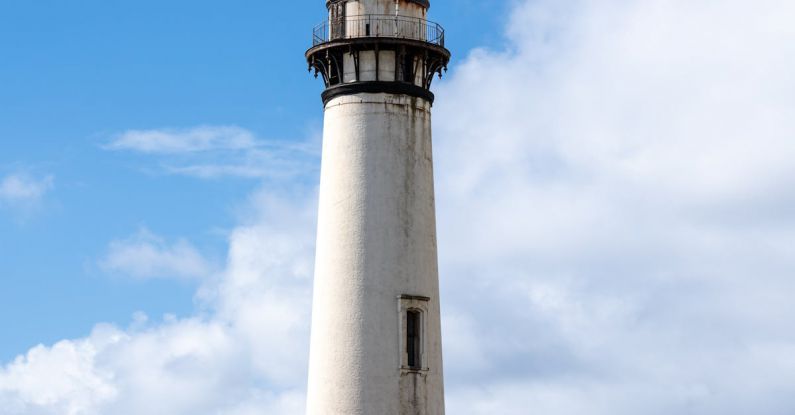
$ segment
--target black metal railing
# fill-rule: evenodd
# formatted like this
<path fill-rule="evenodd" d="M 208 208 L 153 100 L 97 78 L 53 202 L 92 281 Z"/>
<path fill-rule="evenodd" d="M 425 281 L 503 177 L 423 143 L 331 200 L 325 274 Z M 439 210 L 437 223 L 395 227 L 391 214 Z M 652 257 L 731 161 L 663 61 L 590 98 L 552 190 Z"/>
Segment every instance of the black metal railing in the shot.
<path fill-rule="evenodd" d="M 445 33 L 442 25 L 423 19 L 404 16 L 384 15 L 361 15 L 359 16 L 349 16 L 324 22 L 314 28 L 313 35 L 313 47 L 333 40 L 372 37 L 386 37 L 418 40 L 444 47 L 445 39 Z"/>

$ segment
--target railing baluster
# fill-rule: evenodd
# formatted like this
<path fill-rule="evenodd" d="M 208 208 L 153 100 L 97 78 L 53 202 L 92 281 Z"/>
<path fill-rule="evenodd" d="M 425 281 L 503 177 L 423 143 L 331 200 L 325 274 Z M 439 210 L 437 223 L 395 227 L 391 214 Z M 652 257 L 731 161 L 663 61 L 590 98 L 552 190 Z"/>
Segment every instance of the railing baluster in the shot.
<path fill-rule="evenodd" d="M 403 16 L 383 15 L 365 15 L 361 16 L 350 16 L 339 22 L 332 22 L 328 19 L 313 29 L 313 47 L 333 40 L 346 38 L 393 36 L 397 38 L 405 38 L 423 41 L 444 47 L 445 35 L 444 30 L 441 25 L 423 19 Z"/>

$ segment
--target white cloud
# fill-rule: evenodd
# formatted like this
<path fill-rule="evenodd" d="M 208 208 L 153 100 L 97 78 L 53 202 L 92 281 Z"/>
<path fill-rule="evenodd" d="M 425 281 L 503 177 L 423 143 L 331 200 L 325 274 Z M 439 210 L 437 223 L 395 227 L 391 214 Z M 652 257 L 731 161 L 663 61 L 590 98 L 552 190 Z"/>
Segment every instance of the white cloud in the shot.
<path fill-rule="evenodd" d="M 202 126 L 189 129 L 139 130 L 131 130 L 118 135 L 106 148 L 112 150 L 126 150 L 152 154 L 173 154 L 202 152 L 220 150 L 238 150 L 254 148 L 259 144 L 252 133 L 244 129 L 234 126 Z"/>
<path fill-rule="evenodd" d="M 206 280 L 198 295 L 206 310 L 203 315 L 179 320 L 168 316 L 161 322 L 153 322 L 138 312 L 131 327 L 126 330 L 99 324 L 88 338 L 63 342 L 50 347 L 38 346 L 0 370 L 0 407 L 5 415 L 138 415 L 142 414 L 249 415 L 264 413 L 271 415 L 293 415 L 303 412 L 306 357 L 308 350 L 308 327 L 314 212 L 312 199 L 289 201 L 283 198 L 274 199 L 264 194 L 253 197 L 252 223 L 241 226 L 230 235 L 229 261 L 220 278 Z"/>
<path fill-rule="evenodd" d="M 564 2 L 545 0 L 519 3 L 510 24 L 508 51 L 477 50 L 438 88 L 435 119 L 440 259 L 443 292 L 448 413 L 459 415 L 502 414 L 624 414 L 773 415 L 795 412 L 795 337 L 791 328 L 795 233 L 792 196 L 795 116 L 795 29 L 790 23 L 795 7 L 779 1 L 650 1 Z M 227 267 L 219 280 L 208 280 L 200 291 L 209 315 L 126 330 L 98 328 L 103 334 L 34 351 L 0 370 L 0 405 L 13 415 L 63 414 L 75 407 L 79 414 L 301 414 L 307 347 L 314 200 L 309 197 L 270 197 L 257 194 L 251 203 L 262 208 L 231 234 Z"/>
<path fill-rule="evenodd" d="M 18 414 L 25 413 L 40 413 L 35 408 L 48 408 L 54 413 L 73 415 L 94 413 L 95 406 L 113 399 L 117 396 L 118 391 L 112 384 L 113 373 L 97 369 L 95 363 L 98 351 L 121 340 L 121 334 L 110 328 L 98 326 L 89 338 L 76 341 L 62 341 L 49 348 L 42 346 L 38 346 L 32 349 L 24 356 L 19 357 L 0 372 L 0 407 L 4 408 L 4 413 Z"/>
<path fill-rule="evenodd" d="M 305 142 L 294 142 L 272 141 L 258 139 L 251 131 L 235 126 L 203 126 L 189 129 L 164 129 L 127 131 L 115 137 L 105 148 L 109 150 L 135 152 L 157 157 L 161 164 L 160 169 L 166 173 L 209 179 L 229 177 L 273 179 L 283 180 L 316 172 L 317 155 L 313 144 Z"/>
<path fill-rule="evenodd" d="M 525 414 L 528 407 L 541 414 L 631 414 L 635 413 L 772 414 L 791 412 L 795 404 L 786 387 L 795 380 L 791 356 L 795 343 L 787 328 L 793 312 L 786 294 L 793 291 L 795 219 L 791 209 L 795 150 L 795 97 L 782 91 L 795 90 L 795 55 L 791 53 L 795 30 L 785 22 L 795 14 L 795 6 L 776 1 L 747 2 L 663 1 L 564 2 L 534 1 L 519 5 L 509 26 L 510 52 L 475 51 L 438 90 L 435 114 L 441 263 L 447 320 L 446 353 L 461 360 L 446 364 L 450 410 L 457 414 Z"/>
<path fill-rule="evenodd" d="M 172 278 L 189 279 L 206 277 L 210 275 L 213 270 L 211 263 L 203 257 L 197 249 L 186 240 L 180 239 L 171 244 L 146 229 L 142 229 L 130 238 L 111 242 L 106 255 L 99 263 L 100 267 L 105 271 L 141 279 L 158 278 Z"/>
<path fill-rule="evenodd" d="M 29 205 L 39 203 L 46 193 L 53 188 L 54 183 L 54 179 L 52 175 L 36 178 L 24 173 L 14 173 L 4 177 L 0 182 L 0 204 L 5 203 L 16 205 Z"/>
<path fill-rule="evenodd" d="M 245 152 L 228 156 L 216 155 L 206 158 L 195 158 L 181 162 L 168 162 L 163 169 L 168 173 L 207 179 L 227 177 L 254 178 L 280 180 L 305 177 L 317 171 L 316 163 L 317 159 L 315 155 L 309 152 L 305 144 L 290 145 L 270 143 L 269 145 L 254 149 L 249 149 Z"/>

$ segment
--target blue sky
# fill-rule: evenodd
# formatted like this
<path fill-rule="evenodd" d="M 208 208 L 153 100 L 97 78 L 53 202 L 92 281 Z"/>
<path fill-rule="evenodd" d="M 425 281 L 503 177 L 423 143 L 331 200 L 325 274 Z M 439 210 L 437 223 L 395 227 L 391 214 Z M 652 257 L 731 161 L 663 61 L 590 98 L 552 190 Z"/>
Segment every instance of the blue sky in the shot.
<path fill-rule="evenodd" d="M 2 295 L 0 318 L 4 341 L 0 342 L 0 360 L 7 360 L 34 345 L 85 334 L 98 320 L 126 324 L 133 312 L 186 314 L 193 310 L 194 283 L 168 280 L 138 281 L 109 277 L 95 265 L 111 240 L 127 236 L 142 227 L 154 229 L 162 237 L 186 237 L 218 259 L 223 259 L 226 243 L 224 231 L 234 225 L 234 208 L 259 181 L 245 178 L 206 180 L 157 173 L 155 165 L 144 157 L 102 149 L 116 135 L 131 129 L 186 128 L 201 125 L 241 125 L 262 138 L 297 142 L 319 134 L 322 123 L 321 83 L 308 75 L 302 54 L 311 39 L 311 27 L 323 19 L 323 2 L 289 2 L 277 4 L 254 1 L 213 2 L 205 1 L 149 1 L 127 2 L 83 1 L 77 3 L 5 1 L 0 14 L 0 78 L 4 82 L 0 99 L 0 174 L 22 171 L 33 177 L 54 176 L 53 186 L 34 213 L 5 211 L 0 220 Z M 475 46 L 500 43 L 506 3 L 439 0 L 433 6 L 432 17 L 444 23 L 449 33 L 449 47 L 459 59 Z M 315 181 L 315 170 L 306 177 Z"/>
<path fill-rule="evenodd" d="M 447 413 L 460 415 L 542 415 L 775 415 L 795 413 L 795 307 L 790 294 L 795 291 L 795 140 L 795 4 L 777 0 L 621 0 L 432 1 L 431 18 L 444 24 L 454 57 L 449 75 L 434 84 L 434 151 Z M 323 85 L 308 74 L 302 57 L 315 23 L 323 19 L 323 2 L 191 2 L 9 1 L 0 6 L 0 343 L 0 406 L 6 415 L 255 415 L 295 415 L 304 409 L 322 109 L 319 94 Z"/>

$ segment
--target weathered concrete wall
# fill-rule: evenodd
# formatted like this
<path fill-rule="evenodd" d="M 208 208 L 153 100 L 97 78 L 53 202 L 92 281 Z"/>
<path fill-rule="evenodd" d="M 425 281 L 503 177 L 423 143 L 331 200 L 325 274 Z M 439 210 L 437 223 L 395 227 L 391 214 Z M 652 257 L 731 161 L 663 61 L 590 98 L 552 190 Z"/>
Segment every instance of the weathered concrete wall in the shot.
<path fill-rule="evenodd" d="M 350 0 L 347 4 L 346 12 L 348 16 L 374 14 L 381 15 L 395 15 L 395 0 Z M 427 14 L 427 10 L 415 2 L 404 0 L 400 0 L 398 4 L 398 12 L 401 16 L 425 18 Z"/>
<path fill-rule="evenodd" d="M 307 414 L 312 415 L 444 415 L 444 402 L 432 156 L 430 104 L 422 99 L 390 94 L 360 94 L 335 98 L 326 105 L 322 161 Z M 422 369 L 413 370 L 406 367 L 405 332 L 405 312 L 407 308 L 422 310 Z M 401 299 L 402 295 L 416 296 Z"/>

